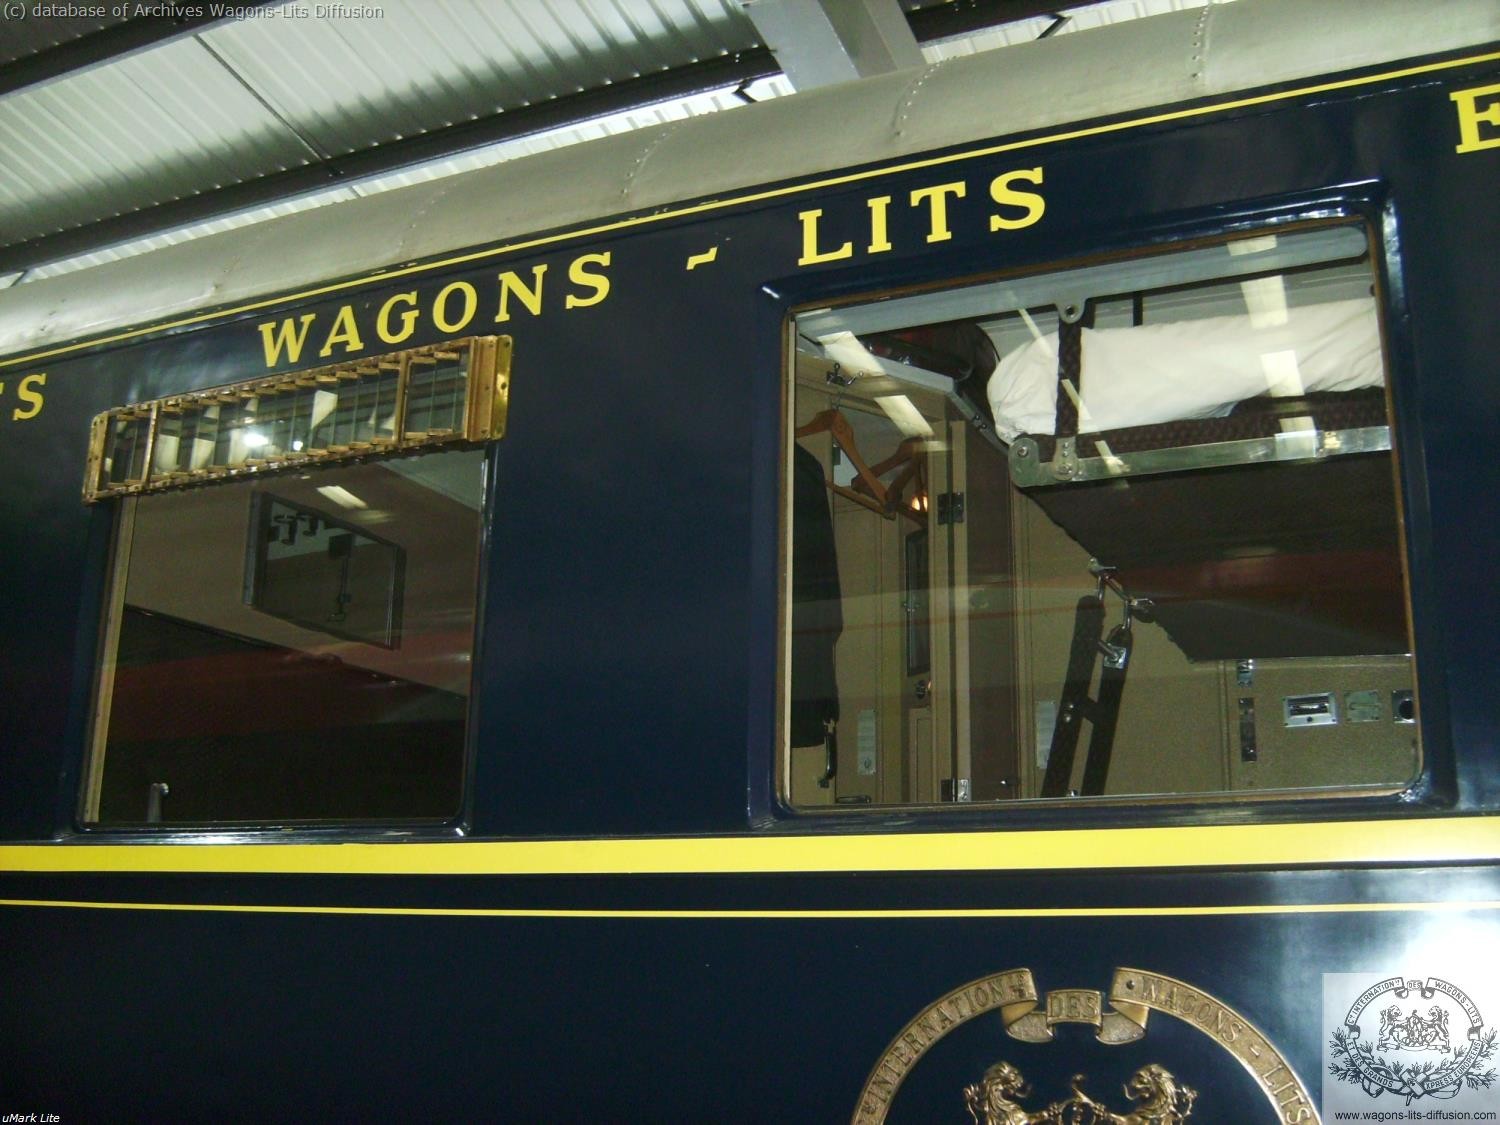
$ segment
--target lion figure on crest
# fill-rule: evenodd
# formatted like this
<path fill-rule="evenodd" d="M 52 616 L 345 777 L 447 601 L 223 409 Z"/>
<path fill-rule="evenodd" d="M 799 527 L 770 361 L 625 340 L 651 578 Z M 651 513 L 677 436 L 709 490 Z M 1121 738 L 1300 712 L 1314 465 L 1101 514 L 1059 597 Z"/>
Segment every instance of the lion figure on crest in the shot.
<path fill-rule="evenodd" d="M 1161 1065 L 1152 1063 L 1136 1071 L 1124 1087 L 1126 1095 L 1138 1104 L 1128 1114 L 1118 1115 L 1088 1097 L 1081 1088 L 1083 1076 L 1075 1076 L 1072 1082 L 1075 1097 L 1066 1104 L 1069 1112 L 1057 1119 L 1064 1125 L 1178 1125 L 1191 1115 L 1197 1091 L 1179 1082 Z M 1081 1112 L 1071 1112 L 1076 1105 Z"/>
<path fill-rule="evenodd" d="M 1398 1048 L 1404 1045 L 1405 1027 L 1400 1007 L 1392 1003 L 1380 1012 L 1380 1028 L 1376 1049 Z"/>
<path fill-rule="evenodd" d="M 1045 1114 L 1031 1115 L 1014 1099 L 1029 1097 L 1031 1088 L 1017 1068 L 1009 1062 L 1000 1061 L 986 1069 L 980 1083 L 965 1087 L 964 1094 L 967 1107 L 975 1125 L 1036 1125 L 1050 1120 Z"/>
<path fill-rule="evenodd" d="M 1438 1005 L 1433 1005 L 1429 1010 L 1429 1018 L 1426 1022 L 1426 1044 L 1428 1048 L 1448 1052 L 1451 1048 L 1448 1026 L 1448 1015 L 1446 1009 Z"/>
<path fill-rule="evenodd" d="M 1150 1064 L 1136 1071 L 1124 1087 L 1126 1095 L 1137 1104 L 1128 1114 L 1118 1115 L 1083 1091 L 1084 1075 L 1075 1075 L 1071 1082 L 1072 1096 L 1065 1101 L 1055 1103 L 1036 1113 L 1028 1112 L 1017 1099 L 1029 1097 L 1031 1088 L 1014 1065 L 1001 1061 L 987 1068 L 981 1082 L 964 1088 L 967 1108 L 975 1125 L 1181 1125 L 1191 1114 L 1197 1091 L 1177 1081 L 1172 1074 L 1159 1064 Z"/>

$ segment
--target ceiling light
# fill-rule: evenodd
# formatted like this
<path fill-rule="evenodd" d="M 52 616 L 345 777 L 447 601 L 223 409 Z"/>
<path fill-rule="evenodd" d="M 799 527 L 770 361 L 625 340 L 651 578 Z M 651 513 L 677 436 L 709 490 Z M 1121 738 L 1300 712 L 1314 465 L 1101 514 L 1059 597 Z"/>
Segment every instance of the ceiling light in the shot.
<path fill-rule="evenodd" d="M 935 434 L 931 426 L 907 396 L 899 394 L 888 396 L 877 396 L 875 401 L 906 437 L 917 438 L 933 438 Z"/>
<path fill-rule="evenodd" d="M 327 499 L 340 506 L 347 509 L 364 509 L 368 507 L 367 503 L 348 490 L 339 485 L 327 485 L 317 487 L 316 491 Z"/>

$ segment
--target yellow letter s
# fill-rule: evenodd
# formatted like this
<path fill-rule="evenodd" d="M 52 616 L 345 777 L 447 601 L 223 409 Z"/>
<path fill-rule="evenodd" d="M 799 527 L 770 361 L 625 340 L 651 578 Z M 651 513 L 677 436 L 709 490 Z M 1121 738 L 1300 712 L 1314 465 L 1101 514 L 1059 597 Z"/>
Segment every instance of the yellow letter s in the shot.
<path fill-rule="evenodd" d="M 1024 214 L 1011 218 L 992 213 L 990 220 L 990 231 L 1021 229 L 1034 224 L 1042 217 L 1046 206 L 1044 198 L 1038 193 L 1012 188 L 1013 181 L 1021 181 L 1039 185 L 1043 182 L 1043 169 L 1039 166 L 1034 168 L 1014 170 L 997 177 L 990 183 L 990 194 L 995 203 L 1008 207 L 1020 207 Z"/>

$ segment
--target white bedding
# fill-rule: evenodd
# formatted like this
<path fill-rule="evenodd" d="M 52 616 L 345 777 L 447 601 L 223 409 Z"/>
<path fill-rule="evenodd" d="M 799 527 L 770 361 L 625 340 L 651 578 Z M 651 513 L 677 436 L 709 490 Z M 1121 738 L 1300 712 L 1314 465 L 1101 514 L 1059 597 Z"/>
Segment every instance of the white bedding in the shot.
<path fill-rule="evenodd" d="M 1257 325 L 1249 315 L 1225 316 L 1141 326 L 1082 330 L 1080 431 L 1089 432 L 1177 420 L 1223 417 L 1241 400 L 1263 394 L 1285 397 L 1320 391 L 1347 391 L 1384 384 L 1374 300 L 1366 298 L 1288 308 L 1281 324 Z M 1005 355 L 990 378 L 987 392 L 1000 436 L 1009 443 L 1022 433 L 1051 434 L 1054 430 L 1057 389 L 1056 332 L 1038 337 Z"/>

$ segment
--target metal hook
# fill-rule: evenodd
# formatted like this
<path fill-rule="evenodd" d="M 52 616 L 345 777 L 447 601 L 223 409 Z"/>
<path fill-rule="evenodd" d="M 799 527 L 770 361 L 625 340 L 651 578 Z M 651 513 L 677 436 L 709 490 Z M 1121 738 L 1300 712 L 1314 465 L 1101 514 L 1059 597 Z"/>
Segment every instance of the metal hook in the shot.
<path fill-rule="evenodd" d="M 839 361 L 834 361 L 831 368 L 825 375 L 825 382 L 838 388 L 834 395 L 831 404 L 831 409 L 838 409 L 842 402 L 845 390 L 854 384 L 858 377 L 858 374 L 852 376 L 844 375 Z"/>
<path fill-rule="evenodd" d="M 1097 579 L 1096 600 L 1103 602 L 1106 588 L 1117 588 L 1118 584 L 1113 576 L 1117 573 L 1117 568 L 1106 566 L 1100 563 L 1097 558 L 1090 558 L 1088 565 L 1089 574 Z"/>
<path fill-rule="evenodd" d="M 1140 613 L 1143 619 L 1147 619 L 1154 608 L 1154 603 L 1149 598 L 1137 598 L 1130 595 L 1119 578 L 1117 568 L 1101 564 L 1097 558 L 1091 558 L 1088 565 L 1089 573 L 1097 579 L 1096 599 L 1102 603 L 1106 590 L 1112 591 L 1121 599 L 1123 610 L 1122 628 L 1129 630 L 1135 613 Z"/>

